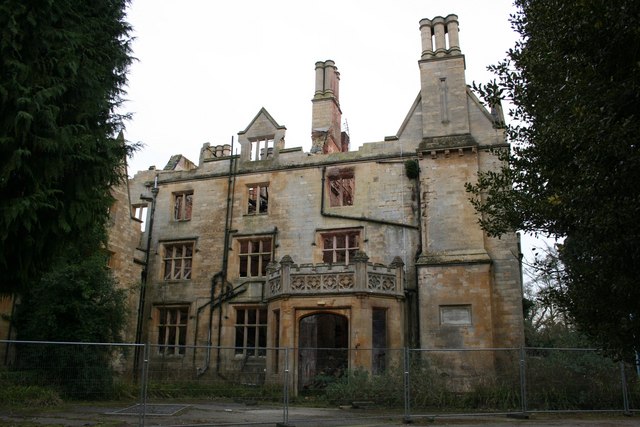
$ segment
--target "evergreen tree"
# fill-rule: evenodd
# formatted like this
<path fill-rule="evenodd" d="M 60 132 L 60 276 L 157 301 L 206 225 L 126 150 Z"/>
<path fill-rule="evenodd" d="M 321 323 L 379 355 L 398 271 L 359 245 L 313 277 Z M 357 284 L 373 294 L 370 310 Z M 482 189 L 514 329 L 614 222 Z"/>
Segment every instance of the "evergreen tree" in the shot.
<path fill-rule="evenodd" d="M 477 184 L 467 186 L 477 210 L 482 214 L 481 224 L 491 235 L 498 236 L 505 232 L 518 229 L 565 239 L 559 255 L 564 267 L 564 289 L 558 300 L 575 322 L 576 327 L 600 345 L 617 355 L 638 350 L 640 346 L 640 212 L 640 39 L 640 2 L 629 0 L 613 2 L 602 0 L 515 0 L 518 11 L 512 18 L 512 24 L 522 37 L 504 61 L 490 68 L 498 75 L 497 81 L 475 87 L 491 105 L 504 97 L 513 104 L 507 133 L 514 146 L 501 173 L 480 174 Z"/>
<path fill-rule="evenodd" d="M 122 178 L 122 164 L 129 149 L 115 137 L 125 118 L 115 112 L 122 100 L 127 68 L 132 60 L 129 47 L 129 26 L 124 19 L 127 0 L 3 0 L 0 7 L 0 291 L 22 291 L 50 268 L 52 261 L 77 239 L 82 239 L 95 225 L 105 225 L 109 206 L 113 203 L 109 189 Z"/>
<path fill-rule="evenodd" d="M 94 232 L 84 235 L 83 240 L 67 247 L 66 251 L 53 260 L 50 270 L 37 281 L 24 288 L 16 311 L 15 318 L 19 340 L 30 341 L 47 341 L 85 343 L 112 343 L 121 341 L 121 333 L 126 320 L 126 297 L 125 290 L 117 288 L 115 280 L 107 266 L 107 252 L 98 248 L 104 239 L 101 228 L 97 227 Z M 107 397 L 111 391 L 113 375 L 111 363 L 118 348 L 103 345 L 39 344 L 17 344 L 15 348 L 17 355 L 16 363 L 19 370 L 33 374 L 27 376 L 31 383 L 56 387 L 65 395 L 76 398 L 96 398 Z"/>

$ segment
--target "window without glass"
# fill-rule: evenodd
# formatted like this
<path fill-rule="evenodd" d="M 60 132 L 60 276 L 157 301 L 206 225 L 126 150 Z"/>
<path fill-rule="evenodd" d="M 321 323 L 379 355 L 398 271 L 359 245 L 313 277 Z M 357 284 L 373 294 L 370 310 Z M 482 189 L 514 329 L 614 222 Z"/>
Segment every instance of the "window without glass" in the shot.
<path fill-rule="evenodd" d="M 267 315 L 267 310 L 263 308 L 237 308 L 236 313 L 235 338 L 235 354 L 246 356 L 266 356 L 266 351 Z"/>
<path fill-rule="evenodd" d="M 262 138 L 251 142 L 251 157 L 250 157 L 252 161 L 259 160 L 264 160 L 273 157 L 274 142 L 274 138 Z"/>
<path fill-rule="evenodd" d="M 167 355 L 184 355 L 186 342 L 188 313 L 188 306 L 166 306 L 156 308 L 158 317 L 158 350 L 160 354 Z"/>
<path fill-rule="evenodd" d="M 269 197 L 267 184 L 256 184 L 248 187 L 248 204 L 247 213 L 251 215 L 252 214 L 266 214 L 268 210 L 268 197 Z"/>
<path fill-rule="evenodd" d="M 373 331 L 372 342 L 373 346 L 372 353 L 372 370 L 374 374 L 379 374 L 384 372 L 386 368 L 387 329 L 387 324 L 386 320 L 387 314 L 387 310 L 383 308 L 372 308 L 372 333 Z"/>
<path fill-rule="evenodd" d="M 271 259 L 272 241 L 272 237 L 266 237 L 262 238 L 244 239 L 239 240 L 239 277 L 258 277 L 266 275 L 266 268 Z"/>
<path fill-rule="evenodd" d="M 352 259 L 359 247 L 359 231 L 355 231 L 347 231 L 328 233 L 322 233 L 323 251 L 323 262 L 332 264 L 339 263 L 348 264 L 352 262 Z"/>
<path fill-rule="evenodd" d="M 116 263 L 115 252 L 107 250 L 106 252 L 107 264 L 107 268 L 108 268 L 112 269 L 116 267 Z"/>
<path fill-rule="evenodd" d="M 342 170 L 335 174 L 328 175 L 328 184 L 329 202 L 331 207 L 346 206 L 352 206 L 353 202 L 355 183 L 354 173 L 352 169 Z"/>
<path fill-rule="evenodd" d="M 187 192 L 183 193 L 173 193 L 174 201 L 174 220 L 179 221 L 187 221 L 191 220 L 192 213 L 193 199 L 193 192 Z"/>
<path fill-rule="evenodd" d="M 147 216 L 148 208 L 146 204 L 142 204 L 138 205 L 133 205 L 133 216 L 141 221 L 141 231 L 144 232 L 146 227 L 146 220 Z"/>
<path fill-rule="evenodd" d="M 193 250 L 194 246 L 193 242 L 180 243 L 164 244 L 164 280 L 186 280 L 191 279 L 192 268 Z"/>

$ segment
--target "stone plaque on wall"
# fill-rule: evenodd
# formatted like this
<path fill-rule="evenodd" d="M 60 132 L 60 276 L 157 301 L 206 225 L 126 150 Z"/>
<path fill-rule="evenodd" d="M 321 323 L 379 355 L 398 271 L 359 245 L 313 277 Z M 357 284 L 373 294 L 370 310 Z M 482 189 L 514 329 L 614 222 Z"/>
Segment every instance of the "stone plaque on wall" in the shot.
<path fill-rule="evenodd" d="M 449 306 L 440 306 L 440 320 L 442 325 L 471 325 L 471 305 L 451 305 Z"/>

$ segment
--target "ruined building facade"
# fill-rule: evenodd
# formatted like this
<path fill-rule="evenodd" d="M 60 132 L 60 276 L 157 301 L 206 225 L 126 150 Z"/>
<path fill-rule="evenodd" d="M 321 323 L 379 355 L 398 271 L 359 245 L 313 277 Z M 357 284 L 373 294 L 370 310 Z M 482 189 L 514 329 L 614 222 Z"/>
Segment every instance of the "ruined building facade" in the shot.
<path fill-rule="evenodd" d="M 438 348 L 480 348 L 515 347 L 522 344 L 522 294 L 517 235 L 490 238 L 479 228 L 477 217 L 463 185 L 476 180 L 478 172 L 500 168 L 495 149 L 508 149 L 500 124 L 501 110 L 487 111 L 465 83 L 465 60 L 459 45 L 457 16 L 421 20 L 422 50 L 419 62 L 420 89 L 396 135 L 349 152 L 349 136 L 342 131 L 339 92 L 340 75 L 334 61 L 316 62 L 310 152 L 285 146 L 286 129 L 262 108 L 231 145 L 203 145 L 197 165 L 180 155 L 174 156 L 163 170 L 139 171 L 129 183 L 127 206 L 118 206 L 144 222 L 144 229 L 133 248 L 130 242 L 110 249 L 120 261 L 113 267 L 143 282 L 134 305 L 130 338 L 152 344 L 151 361 L 205 375 L 222 368 L 278 374 L 286 362 L 298 387 L 305 387 L 315 373 L 360 368 L 379 373 L 390 364 L 391 350 L 407 347 Z M 112 242 L 126 241 L 128 226 L 112 233 Z M 275 348 L 293 348 L 289 359 Z M 326 356 L 327 349 L 352 349 Z"/>

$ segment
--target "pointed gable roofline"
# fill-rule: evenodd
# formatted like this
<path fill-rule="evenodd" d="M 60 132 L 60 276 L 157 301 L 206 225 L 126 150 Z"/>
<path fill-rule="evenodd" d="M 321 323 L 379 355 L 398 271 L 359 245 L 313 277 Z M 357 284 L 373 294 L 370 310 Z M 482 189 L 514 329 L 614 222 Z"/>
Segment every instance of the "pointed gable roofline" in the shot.
<path fill-rule="evenodd" d="M 286 127 L 278 124 L 263 106 L 256 115 L 244 130 L 238 132 L 238 135 L 243 135 L 249 131 L 250 129 L 259 118 L 262 115 L 273 125 L 275 129 L 282 130 L 286 130 Z"/>

